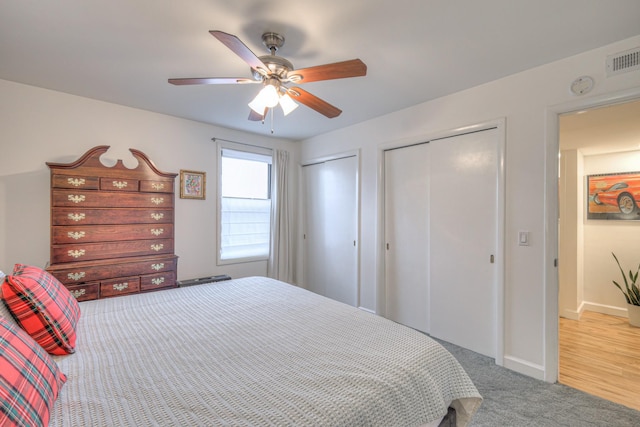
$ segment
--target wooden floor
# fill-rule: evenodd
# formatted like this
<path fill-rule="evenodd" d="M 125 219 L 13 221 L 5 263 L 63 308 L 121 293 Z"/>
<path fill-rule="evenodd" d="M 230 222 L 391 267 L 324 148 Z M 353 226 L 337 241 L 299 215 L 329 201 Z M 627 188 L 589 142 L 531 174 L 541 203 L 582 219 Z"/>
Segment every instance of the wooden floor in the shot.
<path fill-rule="evenodd" d="M 629 326 L 628 319 L 619 317 L 584 311 L 579 321 L 560 318 L 559 331 L 559 361 L 560 369 L 559 382 L 566 385 L 623 405 L 640 410 L 640 328 Z"/>

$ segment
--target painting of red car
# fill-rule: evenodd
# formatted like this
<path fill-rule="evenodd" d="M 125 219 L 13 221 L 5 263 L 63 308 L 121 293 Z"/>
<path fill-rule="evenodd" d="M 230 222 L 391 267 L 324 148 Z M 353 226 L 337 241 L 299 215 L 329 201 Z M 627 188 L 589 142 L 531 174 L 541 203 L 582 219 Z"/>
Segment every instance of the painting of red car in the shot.
<path fill-rule="evenodd" d="M 640 220 L 640 172 L 632 172 L 630 173 L 619 173 L 613 174 L 591 175 L 587 177 L 587 183 L 589 194 L 588 210 L 587 219 L 633 219 Z"/>

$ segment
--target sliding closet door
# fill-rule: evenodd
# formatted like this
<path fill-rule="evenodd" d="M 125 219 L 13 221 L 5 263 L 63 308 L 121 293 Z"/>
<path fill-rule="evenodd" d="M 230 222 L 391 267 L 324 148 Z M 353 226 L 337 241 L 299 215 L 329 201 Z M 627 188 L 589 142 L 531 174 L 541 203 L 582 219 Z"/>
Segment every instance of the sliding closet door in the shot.
<path fill-rule="evenodd" d="M 386 151 L 384 159 L 385 176 L 385 249 L 386 317 L 397 322 L 425 332 L 429 332 L 428 313 L 428 227 L 429 210 L 428 197 L 429 174 L 428 143 Z"/>
<path fill-rule="evenodd" d="M 305 230 L 304 234 L 305 250 L 305 284 L 309 290 L 356 307 L 358 303 L 357 268 L 357 208 L 358 204 L 357 181 L 357 171 L 358 163 L 356 155 L 302 167 L 305 183 Z"/>
<path fill-rule="evenodd" d="M 384 155 L 385 277 L 386 316 L 390 319 L 491 357 L 496 357 L 496 326 L 498 222 L 498 177 L 499 139 L 497 130 L 493 129 L 431 141 L 424 144 L 388 150 Z"/>
<path fill-rule="evenodd" d="M 496 307 L 497 275 L 495 259 L 497 249 L 498 199 L 498 131 L 493 129 L 443 139 L 430 142 L 431 167 L 430 204 L 430 318 L 431 335 L 491 357 L 496 357 Z"/>

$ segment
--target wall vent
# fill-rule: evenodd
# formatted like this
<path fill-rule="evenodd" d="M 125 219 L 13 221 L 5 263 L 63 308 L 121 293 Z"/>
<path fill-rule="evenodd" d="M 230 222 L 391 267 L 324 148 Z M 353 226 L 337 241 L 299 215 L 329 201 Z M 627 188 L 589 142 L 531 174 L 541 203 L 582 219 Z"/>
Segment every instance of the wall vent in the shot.
<path fill-rule="evenodd" d="M 619 74 L 637 70 L 640 70 L 640 47 L 635 48 L 615 54 L 607 56 L 606 65 L 607 73 L 607 77 L 613 76 Z"/>

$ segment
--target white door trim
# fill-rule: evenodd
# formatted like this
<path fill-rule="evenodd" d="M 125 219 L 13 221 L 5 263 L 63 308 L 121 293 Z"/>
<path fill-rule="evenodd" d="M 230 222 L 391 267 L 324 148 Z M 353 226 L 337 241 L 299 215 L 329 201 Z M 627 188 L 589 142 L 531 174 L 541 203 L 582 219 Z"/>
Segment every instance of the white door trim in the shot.
<path fill-rule="evenodd" d="M 589 98 L 581 98 L 573 101 L 546 107 L 545 182 L 545 194 L 544 198 L 545 208 L 544 260 L 543 264 L 545 281 L 544 288 L 544 335 L 543 339 L 544 347 L 543 354 L 544 380 L 552 383 L 558 381 L 559 363 L 558 348 L 559 344 L 558 331 L 558 318 L 559 314 L 558 299 L 559 284 L 556 262 L 558 255 L 558 191 L 559 115 L 572 112 L 635 100 L 640 98 L 640 87 Z"/>
<path fill-rule="evenodd" d="M 498 156 L 497 209 L 498 215 L 496 228 L 497 232 L 496 269 L 496 304 L 495 321 L 496 329 L 495 334 L 496 355 L 495 360 L 496 364 L 502 366 L 504 362 L 504 297 L 505 259 L 505 159 L 506 135 L 506 118 L 503 117 L 471 125 L 443 131 L 387 142 L 379 145 L 377 154 L 378 160 L 377 186 L 378 190 L 376 254 L 377 265 L 376 302 L 376 313 L 384 316 L 386 303 L 385 264 L 384 198 L 384 152 L 391 149 L 423 143 L 433 140 L 465 134 L 494 128 L 498 129 Z"/>

